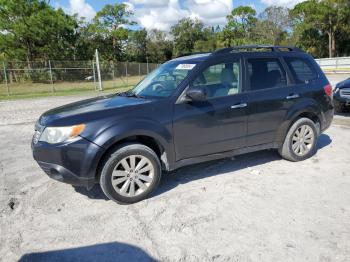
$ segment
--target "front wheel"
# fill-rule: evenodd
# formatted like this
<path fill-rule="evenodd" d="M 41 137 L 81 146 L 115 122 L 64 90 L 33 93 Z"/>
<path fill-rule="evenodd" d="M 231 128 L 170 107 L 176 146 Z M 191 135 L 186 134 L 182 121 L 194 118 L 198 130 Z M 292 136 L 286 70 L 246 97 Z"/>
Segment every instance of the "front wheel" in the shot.
<path fill-rule="evenodd" d="M 291 161 L 301 161 L 306 159 L 310 157 L 316 153 L 317 147 L 316 147 L 318 135 L 317 127 L 313 121 L 307 118 L 300 118 L 291 126 L 287 134 L 284 142 L 282 146 L 279 150 L 280 155 L 284 158 Z"/>
<path fill-rule="evenodd" d="M 143 144 L 127 144 L 122 146 L 115 150 L 106 161 L 103 167 L 100 178 L 100 184 L 103 191 L 108 198 L 119 203 L 128 204 L 134 203 L 143 200 L 152 192 L 156 189 L 159 183 L 161 175 L 161 167 L 159 159 L 153 150 Z"/>

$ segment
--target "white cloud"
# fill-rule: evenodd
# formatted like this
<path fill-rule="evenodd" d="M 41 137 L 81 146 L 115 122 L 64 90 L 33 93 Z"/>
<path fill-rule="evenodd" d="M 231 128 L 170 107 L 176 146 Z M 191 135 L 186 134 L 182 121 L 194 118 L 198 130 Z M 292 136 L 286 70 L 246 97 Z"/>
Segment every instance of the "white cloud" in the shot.
<path fill-rule="evenodd" d="M 274 5 L 279 6 L 292 7 L 301 2 L 305 1 L 306 0 L 261 0 L 261 2 L 269 6 Z"/>
<path fill-rule="evenodd" d="M 154 28 L 166 31 L 169 31 L 172 25 L 176 24 L 180 19 L 188 17 L 201 19 L 206 25 L 223 25 L 226 21 L 226 17 L 231 11 L 233 6 L 232 4 L 232 0 L 188 0 L 181 5 L 179 0 L 129 0 L 129 4 L 131 3 L 135 14 L 135 18 L 141 26 L 149 30 Z"/>
<path fill-rule="evenodd" d="M 130 0 L 129 2 L 136 5 L 142 5 L 150 7 L 159 6 L 164 6 L 168 5 L 169 1 L 170 0 Z"/>
<path fill-rule="evenodd" d="M 153 29 L 157 29 L 165 31 L 169 31 L 171 26 L 175 24 L 179 20 L 190 15 L 189 11 L 181 8 L 179 4 L 178 0 L 169 0 L 167 4 L 160 6 L 149 6 L 148 4 L 138 8 L 135 8 L 134 11 L 136 20 L 138 21 L 140 25 L 148 30 Z M 139 0 L 137 1 L 143 1 Z"/>
<path fill-rule="evenodd" d="M 77 13 L 78 17 L 84 17 L 88 20 L 92 20 L 96 14 L 96 12 L 91 5 L 85 2 L 85 0 L 69 0 L 69 6 L 63 8 L 67 13 L 72 15 Z"/>
<path fill-rule="evenodd" d="M 189 10 L 193 16 L 197 17 L 202 20 L 205 24 L 210 25 L 223 25 L 226 21 L 226 16 L 232 11 L 233 5 L 231 0 L 189 0 L 187 5 Z"/>

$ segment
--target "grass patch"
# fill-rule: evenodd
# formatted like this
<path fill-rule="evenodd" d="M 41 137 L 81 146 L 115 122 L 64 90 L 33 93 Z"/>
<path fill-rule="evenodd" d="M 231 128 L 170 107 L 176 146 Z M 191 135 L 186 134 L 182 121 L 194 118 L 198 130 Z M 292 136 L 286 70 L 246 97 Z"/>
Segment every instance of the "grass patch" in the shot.
<path fill-rule="evenodd" d="M 34 98 L 45 97 L 66 96 L 72 95 L 87 94 L 107 94 L 115 92 L 119 92 L 124 91 L 129 89 L 134 86 L 123 86 L 125 87 L 107 88 L 106 88 L 102 91 L 97 91 L 86 89 L 73 89 L 60 91 L 50 92 L 44 92 L 28 93 L 5 95 L 0 95 L 0 100 L 12 100 L 21 99 Z"/>
<path fill-rule="evenodd" d="M 3 84 L 0 85 L 0 100 L 8 100 L 26 98 L 47 97 L 56 96 L 60 96 L 73 95 L 85 93 L 102 93 L 100 94 L 109 93 L 123 91 L 129 89 L 137 84 L 144 76 L 133 76 L 135 77 L 122 78 L 124 79 L 119 78 L 114 80 L 103 81 L 102 85 L 104 91 L 100 92 L 95 90 L 94 82 L 58 82 L 53 85 L 45 83 L 23 83 L 9 84 L 8 87 L 10 92 L 9 96 L 7 92 L 7 87 Z"/>

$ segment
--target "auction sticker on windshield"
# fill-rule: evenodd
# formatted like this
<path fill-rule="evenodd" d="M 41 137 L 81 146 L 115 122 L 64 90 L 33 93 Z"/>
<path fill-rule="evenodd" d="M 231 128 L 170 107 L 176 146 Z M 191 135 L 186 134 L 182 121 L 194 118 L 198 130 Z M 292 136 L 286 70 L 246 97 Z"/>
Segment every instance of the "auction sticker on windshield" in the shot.
<path fill-rule="evenodd" d="M 196 64 L 179 64 L 176 68 L 176 69 L 185 70 L 190 70 L 194 68 Z"/>

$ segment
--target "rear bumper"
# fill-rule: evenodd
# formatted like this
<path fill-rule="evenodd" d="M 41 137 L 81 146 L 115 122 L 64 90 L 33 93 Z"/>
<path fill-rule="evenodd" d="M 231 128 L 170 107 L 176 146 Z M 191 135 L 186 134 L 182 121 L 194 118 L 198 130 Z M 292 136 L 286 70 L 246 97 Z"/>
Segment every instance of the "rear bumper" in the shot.
<path fill-rule="evenodd" d="M 33 156 L 43 171 L 50 177 L 58 181 L 79 186 L 85 186 L 89 187 L 96 183 L 96 175 L 98 164 L 103 152 L 103 149 L 95 144 L 81 137 L 78 137 L 73 140 L 66 143 L 54 144 L 49 144 L 45 142 L 37 142 L 36 144 L 32 143 L 32 148 Z"/>
<path fill-rule="evenodd" d="M 332 109 L 329 109 L 323 113 L 322 114 L 321 132 L 323 132 L 330 127 L 331 124 L 334 116 L 334 109 L 332 106 Z"/>

